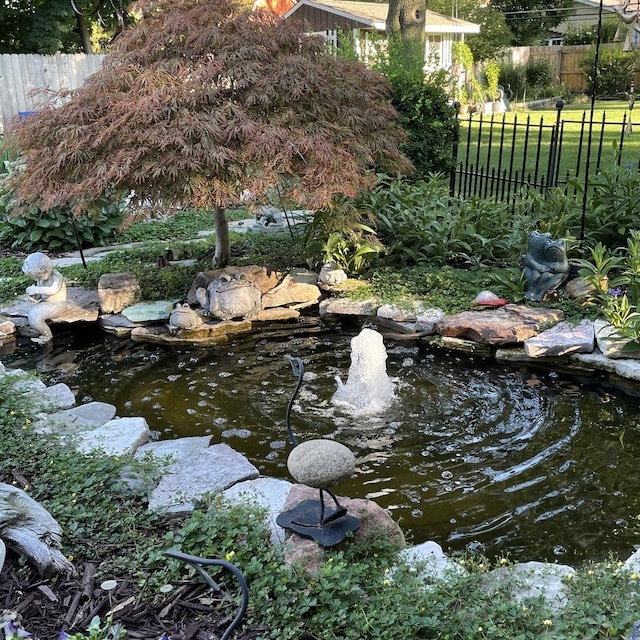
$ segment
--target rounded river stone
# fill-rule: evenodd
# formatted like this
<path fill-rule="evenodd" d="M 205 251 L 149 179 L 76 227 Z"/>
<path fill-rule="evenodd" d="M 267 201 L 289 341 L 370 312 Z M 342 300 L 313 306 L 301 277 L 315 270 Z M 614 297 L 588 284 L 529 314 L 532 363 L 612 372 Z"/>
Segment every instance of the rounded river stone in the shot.
<path fill-rule="evenodd" d="M 347 447 L 335 441 L 324 439 L 313 439 L 300 444 L 293 449 L 288 458 L 287 466 L 290 473 L 297 482 L 315 488 L 326 489 L 350 478 L 355 469 L 355 456 Z"/>

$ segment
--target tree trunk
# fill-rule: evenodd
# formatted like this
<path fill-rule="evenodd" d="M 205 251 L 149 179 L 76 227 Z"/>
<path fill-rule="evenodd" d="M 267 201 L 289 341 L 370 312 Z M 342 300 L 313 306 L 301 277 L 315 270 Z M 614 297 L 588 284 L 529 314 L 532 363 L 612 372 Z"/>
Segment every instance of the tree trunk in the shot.
<path fill-rule="evenodd" d="M 386 21 L 386 30 L 389 41 L 390 55 L 395 55 L 400 67 L 405 67 L 405 71 L 418 73 L 422 78 L 425 59 L 425 31 L 427 0 L 391 0 Z"/>
<path fill-rule="evenodd" d="M 230 245 L 228 221 L 225 214 L 225 208 L 221 207 L 216 207 L 215 212 L 215 231 L 216 235 L 215 254 L 213 261 L 213 267 L 220 268 L 227 266 L 230 261 Z"/>
<path fill-rule="evenodd" d="M 93 54 L 92 46 L 87 26 L 86 21 L 83 15 L 76 13 L 77 28 L 79 33 L 82 44 L 83 50 L 85 54 Z"/>

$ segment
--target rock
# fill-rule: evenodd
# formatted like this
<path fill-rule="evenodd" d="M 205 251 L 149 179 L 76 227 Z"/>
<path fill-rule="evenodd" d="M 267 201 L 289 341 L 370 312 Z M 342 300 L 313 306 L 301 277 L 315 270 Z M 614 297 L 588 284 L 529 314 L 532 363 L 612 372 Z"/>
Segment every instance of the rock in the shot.
<path fill-rule="evenodd" d="M 67 409 L 74 406 L 76 402 L 74 394 L 66 384 L 59 383 L 45 388 L 35 399 L 35 406 L 41 411 L 56 411 L 62 409 Z"/>
<path fill-rule="evenodd" d="M 16 327 L 14 322 L 10 320 L 4 320 L 0 322 L 0 339 L 6 339 L 7 337 L 12 336 L 16 333 Z"/>
<path fill-rule="evenodd" d="M 261 309 L 257 315 L 256 320 L 262 322 L 275 322 L 285 320 L 295 319 L 300 317 L 300 313 L 298 310 L 287 307 L 276 307 L 268 309 Z"/>
<path fill-rule="evenodd" d="M 124 337 L 129 336 L 132 330 L 141 324 L 132 322 L 124 316 L 120 314 L 115 315 L 104 315 L 99 318 L 99 326 L 106 332 L 119 337 Z"/>
<path fill-rule="evenodd" d="M 149 441 L 151 433 L 146 420 L 141 417 L 131 417 L 113 419 L 101 426 L 85 431 L 81 431 L 75 434 L 72 439 L 72 444 L 79 452 L 88 453 L 99 452 L 105 455 L 115 457 L 133 455 L 139 447 Z"/>
<path fill-rule="evenodd" d="M 640 549 L 638 549 L 624 562 L 623 568 L 625 571 L 634 572 L 640 575 Z"/>
<path fill-rule="evenodd" d="M 6 545 L 27 557 L 42 574 L 73 573 L 73 566 L 61 551 L 62 528 L 50 513 L 29 496 L 26 492 L 11 485 L 0 483 L 0 536 Z"/>
<path fill-rule="evenodd" d="M 123 272 L 121 273 L 113 273 L 103 274 L 100 278 L 98 284 L 98 294 L 100 310 L 104 313 L 115 314 L 134 304 L 140 292 L 139 282 L 133 273 Z"/>
<path fill-rule="evenodd" d="M 340 315 L 353 315 L 364 316 L 375 315 L 379 306 L 378 300 L 372 299 L 361 301 L 355 301 L 348 298 L 331 298 L 320 301 L 319 312 L 321 316 L 333 314 Z"/>
<path fill-rule="evenodd" d="M 187 515 L 193 511 L 195 501 L 203 498 L 206 494 L 224 490 L 239 482 L 259 478 L 259 472 L 245 457 L 225 444 L 217 444 L 202 450 L 199 450 L 185 458 L 169 462 L 165 474 L 151 494 L 149 501 L 149 509 L 175 515 Z M 152 446 L 160 443 L 151 443 L 150 450 L 155 453 L 162 448 Z"/>
<path fill-rule="evenodd" d="M 596 341 L 599 349 L 607 358 L 640 358 L 640 344 L 618 336 L 614 327 L 602 320 L 596 320 L 594 324 Z"/>
<path fill-rule="evenodd" d="M 482 306 L 490 308 L 496 308 L 501 307 L 507 304 L 507 300 L 501 298 L 492 292 L 487 290 L 483 290 L 476 297 L 474 303 L 478 306 Z"/>
<path fill-rule="evenodd" d="M 431 335 L 436 333 L 437 324 L 446 316 L 443 310 L 439 308 L 430 308 L 432 309 L 427 309 L 417 315 L 415 325 L 415 331 L 419 333 Z"/>
<path fill-rule="evenodd" d="M 122 310 L 122 315 L 130 321 L 143 323 L 150 322 L 164 321 L 168 320 L 173 309 L 178 300 L 163 300 L 165 301 L 147 302 L 142 302 L 126 308 Z"/>
<path fill-rule="evenodd" d="M 69 435 L 83 431 L 87 431 L 99 427 L 113 419 L 116 413 L 116 409 L 113 405 L 102 402 L 89 402 L 89 403 L 48 415 L 43 420 L 36 423 L 35 428 L 38 433 L 56 433 L 60 435 Z"/>
<path fill-rule="evenodd" d="M 586 279 L 581 277 L 570 279 L 565 285 L 565 290 L 568 296 L 573 299 L 581 299 L 594 294 L 596 290 L 595 286 Z"/>
<path fill-rule="evenodd" d="M 294 304 L 314 304 L 320 299 L 321 295 L 320 290 L 315 283 L 317 280 L 317 273 L 300 269 L 291 271 L 282 281 L 282 282 L 262 296 L 262 307 L 265 309 L 273 307 L 277 307 L 286 306 Z"/>
<path fill-rule="evenodd" d="M 469 311 L 446 317 L 438 323 L 437 330 L 443 337 L 466 338 L 478 343 L 494 345 L 517 344 L 533 336 L 546 327 L 551 326 L 563 319 L 563 313 L 557 310 L 536 308 L 519 305 L 509 304 L 501 308 L 484 311 Z"/>
<path fill-rule="evenodd" d="M 440 545 L 432 541 L 428 541 L 419 545 L 402 549 L 399 555 L 399 559 L 405 562 L 414 569 L 419 571 L 428 581 L 443 580 L 453 574 L 463 575 L 467 572 L 461 565 L 447 557 Z"/>
<path fill-rule="evenodd" d="M 590 354 L 573 354 L 569 357 L 571 363 L 612 373 L 621 377 L 633 380 L 640 381 L 640 360 L 630 359 L 616 359 L 608 358 L 598 350 Z"/>
<path fill-rule="evenodd" d="M 627 640 L 640 640 L 640 621 L 636 621 L 633 626 L 630 634 L 627 636 Z"/>
<path fill-rule="evenodd" d="M 576 325 L 566 322 L 562 322 L 551 328 L 546 330 L 535 336 L 524 341 L 524 348 L 527 355 L 533 358 L 567 355 L 573 353 L 591 353 L 594 348 L 594 324 L 589 321 L 583 321 Z"/>
<path fill-rule="evenodd" d="M 418 316 L 424 313 L 425 309 L 423 303 L 420 301 L 416 301 L 405 307 L 401 307 L 394 305 L 384 304 L 378 308 L 376 314 L 378 317 L 385 318 L 398 322 L 416 322 Z"/>
<path fill-rule="evenodd" d="M 360 529 L 354 533 L 355 540 L 366 540 L 369 535 L 378 535 L 382 532 L 389 537 L 392 543 L 401 548 L 406 546 L 404 536 L 398 524 L 392 519 L 389 512 L 370 500 L 338 497 L 340 504 L 347 509 L 348 513 L 360 520 Z M 283 550 L 286 564 L 298 564 L 311 574 L 319 570 L 325 559 L 325 551 L 316 543 L 312 540 L 304 538 L 292 532 L 288 537 Z M 318 490 L 302 485 L 293 485 L 290 491 L 284 506 L 284 511 L 289 511 L 305 500 L 318 500 Z M 347 540 L 341 544 L 350 544 Z"/>
<path fill-rule="evenodd" d="M 437 345 L 443 349 L 451 351 L 456 351 L 473 354 L 473 355 L 488 358 L 493 357 L 493 348 L 489 345 L 479 343 L 475 341 L 448 337 L 440 337 L 438 340 Z"/>
<path fill-rule="evenodd" d="M 261 477 L 254 480 L 250 480 L 239 483 L 224 491 L 225 498 L 233 503 L 237 503 L 245 501 L 250 501 L 268 510 L 265 519 L 265 523 L 271 531 L 271 543 L 279 547 L 285 540 L 285 531 L 276 524 L 276 518 L 282 511 L 292 485 L 289 481 L 273 478 Z"/>
<path fill-rule="evenodd" d="M 146 342 L 179 346 L 188 346 L 192 345 L 207 346 L 226 342 L 229 336 L 250 332 L 252 328 L 251 320 L 246 320 L 204 323 L 195 329 L 182 331 L 178 334 L 172 335 L 166 326 L 135 327 L 131 332 L 131 340 L 138 342 Z"/>
<path fill-rule="evenodd" d="M 6 547 L 2 540 L 0 538 L 0 572 L 1 574 L 3 568 L 6 556 Z"/>
<path fill-rule="evenodd" d="M 355 471 L 355 457 L 349 448 L 335 441 L 326 439 L 312 439 L 301 443 L 294 448 L 289 455 L 287 462 L 287 466 L 291 475 L 297 482 L 311 487 L 327 489 L 350 478 Z"/>
<path fill-rule="evenodd" d="M 489 572 L 484 576 L 482 588 L 487 591 L 500 587 L 508 587 L 516 603 L 523 603 L 526 599 L 542 597 L 553 612 L 559 612 L 566 605 L 568 597 L 567 586 L 563 581 L 570 574 L 575 574 L 575 569 L 566 565 L 537 562 L 527 562 L 507 567 L 500 567 Z"/>

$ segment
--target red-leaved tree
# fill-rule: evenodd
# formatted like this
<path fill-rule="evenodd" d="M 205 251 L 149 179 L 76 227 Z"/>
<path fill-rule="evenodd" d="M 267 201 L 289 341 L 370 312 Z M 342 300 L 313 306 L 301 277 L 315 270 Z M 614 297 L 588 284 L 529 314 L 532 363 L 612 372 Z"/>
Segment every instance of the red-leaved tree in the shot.
<path fill-rule="evenodd" d="M 16 177 L 15 189 L 20 200 L 38 203 L 45 211 L 56 206 L 69 206 L 75 216 L 87 212 L 105 192 L 158 202 L 216 208 L 216 260 L 221 266 L 229 260 L 229 242 L 224 207 L 237 202 L 244 191 L 260 195 L 274 187 L 304 207 L 314 209 L 327 205 L 336 194 L 353 195 L 372 184 L 374 167 L 393 173 L 410 170 L 410 164 L 400 150 L 404 137 L 389 101 L 386 79 L 359 63 L 334 56 L 321 38 L 305 35 L 294 25 L 283 23 L 265 13 L 252 13 L 235 0 L 144 0 L 137 6 L 143 17 L 136 26 L 121 35 L 113 52 L 106 56 L 101 71 L 93 75 L 60 106 L 49 106 L 14 127 L 10 140 L 23 154 L 27 168 Z"/>

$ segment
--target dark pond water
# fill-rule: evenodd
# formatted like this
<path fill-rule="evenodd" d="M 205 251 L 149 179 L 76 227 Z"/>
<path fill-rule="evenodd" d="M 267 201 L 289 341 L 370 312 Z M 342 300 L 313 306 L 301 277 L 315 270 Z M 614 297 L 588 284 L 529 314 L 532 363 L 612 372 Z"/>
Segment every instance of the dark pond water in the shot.
<path fill-rule="evenodd" d="M 114 403 L 120 416 L 142 416 L 165 438 L 209 434 L 242 452 L 266 475 L 288 479 L 286 460 L 289 449 L 284 423 L 285 407 L 296 383 L 284 353 L 303 357 L 307 373 L 291 422 L 299 439 L 330 436 L 350 446 L 357 455 L 357 473 L 351 481 L 335 489 L 341 495 L 370 498 L 391 510 L 413 543 L 434 539 L 446 550 L 478 549 L 490 556 L 508 552 L 514 560 L 555 560 L 571 563 L 602 559 L 611 551 L 627 557 L 640 542 L 640 402 L 632 390 L 616 390 L 597 378 L 576 379 L 550 372 L 528 370 L 438 352 L 427 346 L 385 338 L 388 374 L 396 383 L 396 401 L 380 415 L 353 417 L 331 403 L 338 375 L 346 381 L 350 360 L 349 341 L 361 328 L 315 326 L 275 328 L 208 349 L 189 350 L 134 343 L 95 333 L 57 336 L 52 347 L 42 349 L 25 342 L 1 359 L 7 366 L 35 369 L 46 383 L 65 382 L 75 391 L 79 402 L 98 400 Z"/>

